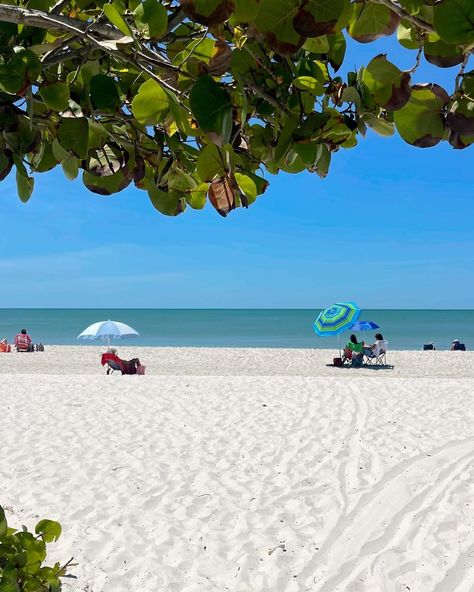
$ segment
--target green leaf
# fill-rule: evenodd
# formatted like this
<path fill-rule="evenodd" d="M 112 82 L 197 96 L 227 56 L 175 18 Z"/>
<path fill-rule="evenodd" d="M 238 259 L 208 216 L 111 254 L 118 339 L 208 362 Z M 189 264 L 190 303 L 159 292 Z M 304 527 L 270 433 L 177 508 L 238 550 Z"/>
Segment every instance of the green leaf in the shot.
<path fill-rule="evenodd" d="M 258 13 L 254 20 L 253 24 L 264 36 L 267 42 L 274 51 L 282 55 L 290 55 L 296 52 L 303 45 L 305 38 L 295 30 L 293 22 L 300 9 L 300 4 L 299 0 L 260 0 Z"/>
<path fill-rule="evenodd" d="M 0 505 L 0 539 L 4 537 L 7 533 L 8 527 L 4 510 Z"/>
<path fill-rule="evenodd" d="M 349 35 L 354 39 L 362 43 L 369 43 L 383 36 L 391 35 L 396 29 L 400 21 L 400 17 L 386 6 L 381 4 L 367 3 L 356 3 L 352 5 L 353 9 L 353 14 L 348 29 Z"/>
<path fill-rule="evenodd" d="M 63 171 L 65 175 L 69 180 L 73 180 L 77 178 L 78 174 L 80 161 L 76 156 L 69 154 L 67 158 L 63 159 L 61 163 Z"/>
<path fill-rule="evenodd" d="M 410 74 L 399 70 L 396 66 L 387 60 L 385 54 L 380 54 L 371 60 L 363 72 L 362 79 L 376 103 L 386 109 L 391 111 L 399 109 L 406 104 L 410 96 Z"/>
<path fill-rule="evenodd" d="M 211 182 L 217 177 L 223 177 L 226 171 L 225 165 L 220 148 L 213 144 L 208 144 L 201 151 L 197 160 L 197 172 L 201 180 L 205 182 Z"/>
<path fill-rule="evenodd" d="M 384 119 L 368 113 L 364 115 L 363 121 L 372 129 L 378 134 L 382 136 L 387 137 L 394 135 L 395 128 L 394 124 Z"/>
<path fill-rule="evenodd" d="M 16 178 L 18 195 L 21 201 L 25 203 L 29 200 L 32 194 L 34 187 L 34 179 L 28 176 L 25 169 L 22 170 L 17 164 Z"/>
<path fill-rule="evenodd" d="M 67 109 L 69 104 L 70 94 L 68 85 L 62 82 L 58 82 L 46 86 L 42 86 L 39 91 L 40 94 L 47 106 L 52 109 L 58 111 L 63 111 Z"/>
<path fill-rule="evenodd" d="M 328 35 L 329 48 L 328 55 L 328 59 L 335 72 L 339 69 L 343 62 L 345 54 L 346 48 L 346 41 L 344 35 L 341 33 L 334 35 Z"/>
<path fill-rule="evenodd" d="M 474 43 L 474 2 L 471 0 L 442 0 L 444 1 L 434 6 L 434 24 L 435 28 L 442 40 L 449 44 L 470 44 Z"/>
<path fill-rule="evenodd" d="M 259 6 L 258 4 L 259 0 L 234 0 L 235 7 L 234 9 L 234 13 L 231 18 L 237 23 L 249 23 L 254 19 L 258 12 Z"/>
<path fill-rule="evenodd" d="M 69 117 L 62 119 L 58 132 L 58 139 L 61 146 L 64 150 L 72 152 L 81 159 L 87 158 L 88 152 L 88 122 L 86 118 L 82 117 L 76 118 Z"/>
<path fill-rule="evenodd" d="M 461 97 L 452 104 L 446 117 L 447 126 L 449 130 L 448 141 L 455 149 L 463 149 L 474 144 L 474 102 L 466 97 Z"/>
<path fill-rule="evenodd" d="M 189 101 L 192 112 L 199 126 L 208 136 L 211 141 L 217 145 L 222 146 L 229 142 L 232 130 L 232 105 L 230 96 L 227 91 L 218 85 L 211 76 L 206 75 L 200 77 L 193 87 L 190 94 Z"/>
<path fill-rule="evenodd" d="M 208 183 L 200 183 L 195 189 L 190 191 L 186 196 L 186 200 L 187 204 L 194 209 L 201 209 L 205 206 L 207 193 L 209 188 Z"/>
<path fill-rule="evenodd" d="M 438 41 L 434 42 L 425 41 L 424 46 L 424 53 L 427 61 L 439 67 L 448 68 L 462 63 L 464 59 L 463 49 L 456 45 L 450 45 L 441 40 Z"/>
<path fill-rule="evenodd" d="M 309 92 L 315 95 L 320 95 L 324 94 L 324 87 L 322 82 L 313 77 L 309 76 L 298 76 L 293 82 L 294 86 L 299 89 Z"/>
<path fill-rule="evenodd" d="M 257 197 L 257 188 L 255 183 L 253 179 L 247 175 L 240 173 L 236 172 L 235 177 L 238 186 L 241 192 L 245 195 L 248 206 L 255 201 Z"/>
<path fill-rule="evenodd" d="M 349 0 L 308 0 L 299 9 L 293 20 L 293 25 L 297 33 L 307 37 L 317 37 L 323 35 L 339 32 L 344 25 L 339 26 L 339 22 L 349 5 Z"/>
<path fill-rule="evenodd" d="M 101 110 L 110 110 L 114 111 L 121 106 L 121 101 L 120 99 L 117 85 L 114 79 L 106 75 L 100 74 L 92 77 L 90 83 L 91 102 L 94 109 Z"/>
<path fill-rule="evenodd" d="M 303 46 L 303 49 L 312 53 L 320 54 L 324 54 L 329 52 L 330 47 L 329 42 L 327 35 L 318 37 L 305 39 L 306 40 Z"/>
<path fill-rule="evenodd" d="M 397 38 L 399 42 L 404 48 L 409 49 L 418 49 L 421 43 L 416 27 L 406 20 L 402 20 L 399 25 L 397 29 Z"/>
<path fill-rule="evenodd" d="M 61 526 L 58 522 L 46 519 L 43 519 L 36 524 L 35 530 L 36 534 L 41 535 L 43 541 L 47 543 L 51 542 L 55 542 L 59 539 L 62 530 Z"/>
<path fill-rule="evenodd" d="M 165 117 L 169 110 L 170 103 L 168 95 L 155 80 L 151 79 L 142 84 L 139 89 L 137 94 L 132 102 L 132 110 L 133 114 L 139 123 L 146 125 L 155 125 L 164 121 Z"/>
<path fill-rule="evenodd" d="M 191 19 L 195 21 L 210 27 L 221 23 L 228 19 L 231 14 L 234 7 L 234 0 L 182 0 L 182 4 L 185 12 Z"/>
<path fill-rule="evenodd" d="M 111 175 L 99 177 L 91 174 L 85 170 L 83 174 L 83 183 L 91 192 L 103 195 L 109 195 L 120 192 L 130 184 L 131 179 L 125 176 L 124 172 L 121 169 Z"/>
<path fill-rule="evenodd" d="M 395 112 L 395 124 L 400 135 L 407 143 L 423 148 L 433 146 L 440 142 L 446 136 L 442 111 L 449 100 L 449 96 L 444 89 L 435 84 L 413 85 L 411 98 L 405 106 L 400 110 Z"/>
<path fill-rule="evenodd" d="M 114 3 L 108 3 L 103 6 L 103 10 L 109 21 L 119 29 L 124 35 L 129 36 L 133 36 L 132 32 L 129 26 L 122 16 L 119 10 Z"/>
<path fill-rule="evenodd" d="M 0 152 L 0 181 L 3 181 L 7 177 L 11 170 L 13 165 L 13 160 L 10 151 L 6 151 Z M 1 521 L 1 514 L 0 519 Z"/>
<path fill-rule="evenodd" d="M 160 38 L 166 33 L 168 24 L 168 16 L 166 8 L 159 2 L 155 0 L 145 0 L 139 3 L 134 12 L 135 23 L 139 31 L 140 31 L 150 38 Z"/>
<path fill-rule="evenodd" d="M 36 81 L 41 71 L 41 63 L 38 57 L 32 51 L 21 49 L 21 50 L 8 56 L 8 54 L 0 56 L 0 89 L 11 94 L 23 94 L 30 85 Z"/>
<path fill-rule="evenodd" d="M 148 192 L 149 197 L 154 207 L 163 214 L 170 216 L 176 216 L 182 213 L 186 206 L 186 201 L 183 196 L 183 195 L 178 192 L 166 192 L 159 189 L 150 189 Z"/>

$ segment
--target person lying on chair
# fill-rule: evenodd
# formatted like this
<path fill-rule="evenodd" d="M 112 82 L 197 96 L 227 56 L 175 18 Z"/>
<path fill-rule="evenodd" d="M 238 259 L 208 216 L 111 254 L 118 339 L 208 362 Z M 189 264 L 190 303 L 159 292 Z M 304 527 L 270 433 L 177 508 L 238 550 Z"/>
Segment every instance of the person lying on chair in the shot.
<path fill-rule="evenodd" d="M 134 358 L 130 360 L 122 360 L 117 354 L 117 350 L 114 348 L 108 348 L 107 353 L 102 354 L 101 364 L 103 365 L 107 364 L 109 360 L 116 363 L 120 369 L 122 375 L 127 374 L 137 374 L 138 367 L 141 365 L 138 358 Z M 110 372 L 110 366 L 107 371 L 108 375 Z"/>

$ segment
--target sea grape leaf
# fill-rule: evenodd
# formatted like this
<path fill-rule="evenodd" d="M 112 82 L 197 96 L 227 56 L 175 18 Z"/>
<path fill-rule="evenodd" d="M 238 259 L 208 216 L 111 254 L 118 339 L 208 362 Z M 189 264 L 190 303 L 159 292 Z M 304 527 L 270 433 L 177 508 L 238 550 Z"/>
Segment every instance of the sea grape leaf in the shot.
<path fill-rule="evenodd" d="M 186 206 L 186 201 L 181 193 L 173 191 L 167 192 L 157 189 L 149 189 L 148 194 L 151 202 L 156 209 L 163 214 L 170 216 L 176 216 L 182 213 Z"/>
<path fill-rule="evenodd" d="M 427 61 L 439 67 L 446 68 L 454 66 L 463 62 L 464 56 L 462 49 L 456 45 L 450 45 L 441 40 L 434 42 L 425 41 L 424 46 L 424 54 Z"/>
<path fill-rule="evenodd" d="M 362 43 L 369 43 L 383 36 L 388 36 L 394 33 L 398 26 L 400 21 L 400 17 L 385 5 L 369 3 L 356 3 L 352 5 L 353 9 L 353 13 L 352 18 L 347 30 L 352 38 Z"/>
<path fill-rule="evenodd" d="M 346 41 L 343 33 L 338 33 L 336 34 L 327 36 L 329 44 L 328 59 L 333 69 L 337 72 L 342 64 L 345 56 L 346 48 Z"/>
<path fill-rule="evenodd" d="M 228 174 L 220 179 L 215 180 L 210 184 L 209 191 L 209 200 L 219 214 L 224 217 L 232 210 L 236 208 L 236 190 L 237 190 L 235 178 L 232 175 Z"/>
<path fill-rule="evenodd" d="M 234 6 L 233 0 L 180 0 L 181 5 L 183 8 L 186 15 L 192 20 L 207 26 L 214 26 L 227 20 L 232 13 Z"/>
<path fill-rule="evenodd" d="M 309 0 L 300 7 L 293 20 L 293 25 L 296 32 L 306 37 L 317 37 L 323 35 L 339 32 L 338 23 L 345 10 L 349 4 L 349 0 Z"/>
<path fill-rule="evenodd" d="M 163 122 L 166 115 L 169 109 L 170 103 L 168 94 L 163 89 L 158 82 L 153 79 L 149 79 L 140 86 L 137 93 L 132 102 L 132 111 L 136 119 L 143 125 L 155 125 Z"/>
<path fill-rule="evenodd" d="M 41 62 L 34 52 L 22 49 L 10 55 L 0 55 L 0 89 L 11 94 L 23 94 L 28 87 L 36 81 L 41 71 Z"/>
<path fill-rule="evenodd" d="M 321 95 L 324 93 L 324 89 L 323 82 L 311 76 L 298 76 L 293 82 L 294 86 L 299 89 L 309 92 L 315 95 Z"/>
<path fill-rule="evenodd" d="M 126 36 L 133 37 L 132 31 L 127 23 L 121 14 L 115 3 L 111 2 L 103 5 L 103 10 L 109 21 L 114 25 Z"/>
<path fill-rule="evenodd" d="M 294 25 L 294 18 L 298 13 L 300 5 L 299 0 L 261 0 L 259 6 L 259 11 L 252 24 L 264 35 L 267 42 L 274 51 L 281 55 L 290 55 L 294 53 L 303 45 L 305 38 L 296 31 Z"/>
<path fill-rule="evenodd" d="M 84 171 L 83 176 L 83 183 L 91 192 L 103 195 L 109 195 L 120 192 L 130 184 L 131 179 L 125 175 L 122 168 L 112 175 L 100 177 L 93 175 L 87 171 Z"/>
<path fill-rule="evenodd" d="M 421 84 L 412 86 L 412 93 L 409 101 L 403 108 L 395 112 L 395 124 L 400 135 L 407 143 L 424 148 L 433 146 L 440 142 L 446 135 L 443 115 L 442 111 L 449 100 L 449 96 L 443 88 L 435 84 Z"/>
<path fill-rule="evenodd" d="M 234 0 L 234 12 L 232 18 L 235 22 L 239 23 L 248 23 L 252 21 L 258 13 L 259 5 L 259 0 Z"/>
<path fill-rule="evenodd" d="M 134 11 L 135 22 L 138 30 L 150 38 L 160 38 L 166 33 L 168 24 L 168 16 L 166 8 L 161 3 L 154 0 L 145 0 L 140 2 Z"/>
<path fill-rule="evenodd" d="M 400 71 L 395 65 L 388 61 L 385 54 L 380 54 L 371 60 L 363 72 L 362 80 L 375 100 L 377 104 L 388 110 L 393 111 L 399 109 L 405 105 L 409 99 L 410 95 L 410 82 L 411 78 L 409 73 Z"/>
<path fill-rule="evenodd" d="M 61 123 L 58 130 L 58 139 L 61 146 L 65 151 L 70 151 L 80 158 L 83 159 L 87 158 L 88 152 L 88 140 L 89 136 L 88 131 L 88 119 L 84 117 L 73 118 L 75 117 L 68 117 L 62 119 Z"/>
<path fill-rule="evenodd" d="M 459 97 L 451 106 L 446 117 L 446 121 L 449 132 L 448 139 L 449 143 L 456 149 L 462 149 L 467 147 L 474 143 L 474 103 L 465 97 Z"/>
<path fill-rule="evenodd" d="M 201 151 L 197 159 L 197 172 L 201 180 L 207 182 L 211 182 L 217 177 L 223 177 L 225 172 L 226 172 L 224 160 L 220 148 L 214 144 L 210 143 Z"/>
<path fill-rule="evenodd" d="M 257 188 L 255 183 L 253 179 L 247 175 L 236 172 L 235 175 L 235 179 L 240 190 L 245 196 L 247 206 L 254 202 L 257 197 Z"/>
<path fill-rule="evenodd" d="M 39 92 L 46 105 L 50 108 L 57 111 L 63 111 L 67 109 L 69 105 L 70 93 L 68 85 L 62 82 L 57 82 L 49 85 L 44 85 L 40 88 Z"/>
<path fill-rule="evenodd" d="M 61 526 L 58 522 L 46 519 L 43 519 L 36 524 L 35 530 L 36 534 L 40 535 L 44 542 L 48 543 L 51 542 L 56 542 L 59 538 L 61 534 L 62 530 Z"/>
<path fill-rule="evenodd" d="M 399 42 L 404 48 L 409 49 L 418 49 L 421 44 L 421 39 L 419 38 L 419 34 L 415 26 L 412 25 L 409 21 L 405 20 L 401 20 L 401 21 L 397 28 L 397 38 Z"/>
<path fill-rule="evenodd" d="M 471 0 L 444 0 L 434 6 L 434 24 L 435 28 L 442 40 L 449 44 L 470 44 L 474 43 L 474 2 Z"/>
<path fill-rule="evenodd" d="M 90 80 L 90 88 L 91 102 L 94 109 L 103 110 L 115 110 L 120 107 L 121 103 L 117 85 L 115 81 L 112 77 L 102 74 L 94 75 Z"/>
<path fill-rule="evenodd" d="M 208 75 L 204 75 L 194 84 L 189 97 L 189 101 L 192 112 L 199 126 L 207 135 L 211 141 L 217 145 L 222 146 L 229 142 L 232 130 L 232 105 L 230 96 L 228 92 L 216 83 L 212 77 Z"/>

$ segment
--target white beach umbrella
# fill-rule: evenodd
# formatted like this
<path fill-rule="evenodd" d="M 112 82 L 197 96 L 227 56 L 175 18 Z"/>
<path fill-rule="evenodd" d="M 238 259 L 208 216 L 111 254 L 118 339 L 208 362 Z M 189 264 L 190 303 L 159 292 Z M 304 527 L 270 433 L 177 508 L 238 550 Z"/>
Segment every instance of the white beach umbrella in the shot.
<path fill-rule="evenodd" d="M 139 333 L 131 327 L 121 322 L 110 320 L 97 322 L 88 327 L 81 333 L 77 337 L 77 339 L 88 339 L 92 340 L 103 339 L 107 339 L 109 346 L 110 344 L 110 339 L 119 339 L 133 337 L 138 337 Z"/>

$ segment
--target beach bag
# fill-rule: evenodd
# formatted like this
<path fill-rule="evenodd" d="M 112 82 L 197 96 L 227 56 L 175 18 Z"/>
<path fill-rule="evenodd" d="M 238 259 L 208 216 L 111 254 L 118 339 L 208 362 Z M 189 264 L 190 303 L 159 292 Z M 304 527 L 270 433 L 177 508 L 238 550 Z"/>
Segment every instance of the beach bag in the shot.
<path fill-rule="evenodd" d="M 336 358 L 333 358 L 333 365 L 336 366 L 342 366 L 343 364 L 342 358 L 338 357 L 334 357 Z"/>
<path fill-rule="evenodd" d="M 146 367 L 143 365 L 137 365 L 137 374 L 140 375 L 145 375 L 145 373 Z"/>
<path fill-rule="evenodd" d="M 36 346 L 36 350 L 37 352 L 40 351 L 44 351 L 44 345 L 42 343 L 38 343 Z"/>

